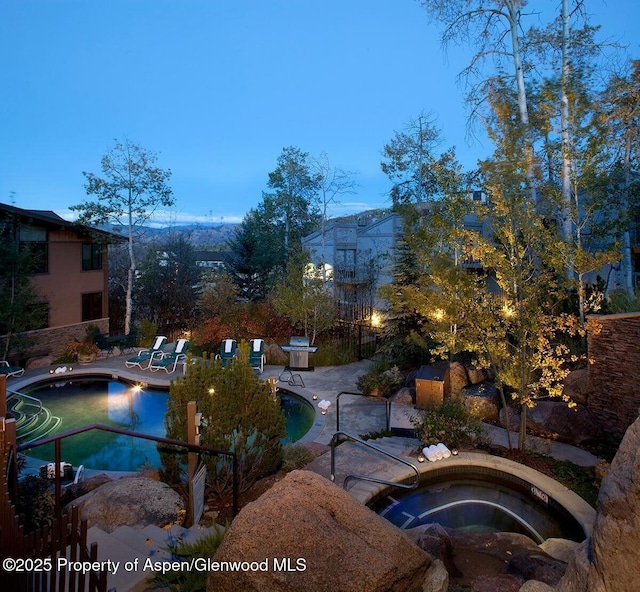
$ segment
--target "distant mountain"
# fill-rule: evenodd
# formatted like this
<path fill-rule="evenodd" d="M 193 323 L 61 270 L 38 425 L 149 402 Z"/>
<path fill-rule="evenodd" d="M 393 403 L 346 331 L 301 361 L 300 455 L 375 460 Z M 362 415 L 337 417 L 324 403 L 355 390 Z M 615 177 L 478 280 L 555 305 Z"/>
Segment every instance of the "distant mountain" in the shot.
<path fill-rule="evenodd" d="M 163 242 L 169 237 L 183 235 L 196 249 L 213 250 L 224 250 L 225 243 L 229 240 L 240 225 L 235 223 L 200 224 L 177 225 L 166 227 L 143 227 L 141 242 L 145 244 L 156 242 Z M 390 209 L 374 209 L 350 215 L 333 218 L 329 222 L 369 223 L 376 218 L 381 218 L 390 213 Z M 126 229 L 112 225 L 102 225 L 100 229 L 119 234 L 126 234 Z"/>
<path fill-rule="evenodd" d="M 154 227 L 143 227 L 140 239 L 141 243 L 163 242 L 171 236 L 182 236 L 198 249 L 213 247 L 220 249 L 233 234 L 239 224 L 224 223 L 211 225 L 199 224 L 195 224 L 175 226 L 158 228 Z M 107 225 L 100 228 L 118 234 L 126 234 L 126 229 L 117 227 L 112 225 Z"/>

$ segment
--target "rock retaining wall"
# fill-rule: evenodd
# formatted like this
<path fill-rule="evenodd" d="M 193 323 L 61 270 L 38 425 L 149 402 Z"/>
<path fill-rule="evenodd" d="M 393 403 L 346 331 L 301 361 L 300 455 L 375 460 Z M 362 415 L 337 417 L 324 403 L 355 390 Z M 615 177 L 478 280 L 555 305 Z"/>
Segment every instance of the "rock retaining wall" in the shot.
<path fill-rule="evenodd" d="M 597 423 L 617 440 L 621 440 L 626 430 L 637 419 L 640 407 L 640 313 L 621 314 L 589 317 L 588 346 L 590 391 L 587 408 Z"/>

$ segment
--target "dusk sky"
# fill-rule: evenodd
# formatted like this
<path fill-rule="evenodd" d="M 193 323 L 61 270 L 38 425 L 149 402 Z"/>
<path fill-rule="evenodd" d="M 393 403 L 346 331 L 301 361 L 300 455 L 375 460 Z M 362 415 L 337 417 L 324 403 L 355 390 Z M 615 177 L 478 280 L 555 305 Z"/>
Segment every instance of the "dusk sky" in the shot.
<path fill-rule="evenodd" d="M 356 172 L 357 194 L 342 197 L 342 205 L 331 212 L 334 216 L 388 205 L 389 182 L 380 170 L 382 146 L 422 112 L 431 115 L 442 132 L 445 147 L 455 145 L 461 162 L 469 168 L 491 152 L 488 143 L 466 141 L 466 111 L 457 76 L 473 54 L 471 48 L 450 48 L 447 58 L 439 43 L 440 30 L 429 24 L 425 11 L 413 0 L 5 0 L 0 4 L 0 68 L 3 76 L 0 103 L 0 201 L 28 209 L 51 209 L 69 219 L 68 207 L 86 199 L 83 170 L 100 174 L 100 158 L 119 140 L 127 138 L 159 154 L 158 166 L 171 169 L 176 203 L 170 221 L 239 222 L 249 209 L 258 205 L 284 146 L 295 146 L 315 157 L 325 152 L 333 166 Z M 593 23 L 603 26 L 599 36 L 629 45 L 629 55 L 640 59 L 640 4 L 634 0 L 588 0 L 584 3 Z M 529 7 L 557 11 L 560 0 L 531 2 Z"/>

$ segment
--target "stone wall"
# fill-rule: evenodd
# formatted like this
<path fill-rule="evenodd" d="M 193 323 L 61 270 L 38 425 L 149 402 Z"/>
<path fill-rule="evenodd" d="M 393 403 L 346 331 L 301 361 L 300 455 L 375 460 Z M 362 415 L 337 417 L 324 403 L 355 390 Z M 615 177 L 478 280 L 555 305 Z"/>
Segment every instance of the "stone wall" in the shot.
<path fill-rule="evenodd" d="M 621 440 L 626 430 L 638 417 L 640 409 L 640 313 L 615 314 L 617 315 L 590 316 L 588 326 L 589 377 L 590 391 L 587 407 L 597 423 L 617 440 Z"/>
<path fill-rule="evenodd" d="M 84 340 L 88 325 L 96 325 L 104 335 L 109 333 L 109 317 L 86 322 L 26 332 L 22 334 L 29 339 L 31 345 L 23 351 L 10 351 L 8 358 L 11 362 L 28 368 L 28 363 L 31 358 L 45 356 L 58 357 L 64 350 L 67 343 L 73 340 Z M 0 336 L 0 343 L 4 344 L 4 336 Z"/>

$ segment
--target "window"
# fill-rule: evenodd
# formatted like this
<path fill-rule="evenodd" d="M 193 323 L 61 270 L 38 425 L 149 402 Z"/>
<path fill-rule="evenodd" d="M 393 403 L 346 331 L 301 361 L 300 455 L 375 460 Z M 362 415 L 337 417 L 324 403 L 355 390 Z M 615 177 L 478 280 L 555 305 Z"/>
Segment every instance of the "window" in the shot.
<path fill-rule="evenodd" d="M 19 232 L 20 244 L 20 250 L 29 252 L 31 256 L 31 265 L 29 271 L 31 273 L 48 273 L 48 237 L 46 228 L 27 224 L 21 224 Z"/>
<path fill-rule="evenodd" d="M 87 271 L 98 270 L 102 269 L 102 245 L 98 244 L 82 244 L 82 270 Z"/>
<path fill-rule="evenodd" d="M 88 321 L 102 318 L 102 292 L 96 292 L 94 293 L 90 293 L 82 294 L 82 321 Z"/>

